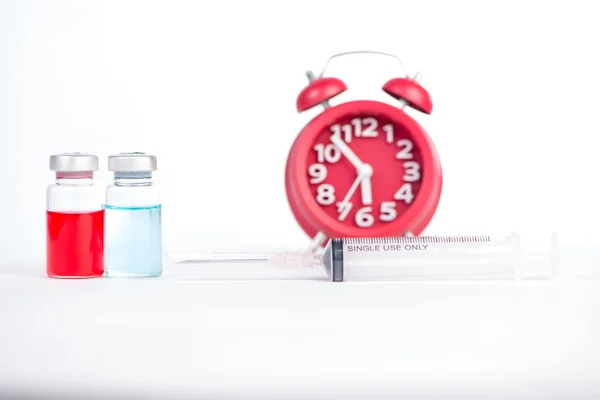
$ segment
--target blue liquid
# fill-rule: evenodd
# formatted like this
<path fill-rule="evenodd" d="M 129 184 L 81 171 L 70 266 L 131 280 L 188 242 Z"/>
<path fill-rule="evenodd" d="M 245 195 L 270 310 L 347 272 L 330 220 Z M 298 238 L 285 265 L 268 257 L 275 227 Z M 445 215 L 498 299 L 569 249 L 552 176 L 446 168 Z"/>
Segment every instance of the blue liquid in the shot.
<path fill-rule="evenodd" d="M 118 207 L 105 205 L 104 229 L 105 233 L 104 256 L 105 275 L 111 277 L 150 277 L 161 276 L 163 269 L 162 233 L 161 224 L 161 205 L 146 207 Z"/>

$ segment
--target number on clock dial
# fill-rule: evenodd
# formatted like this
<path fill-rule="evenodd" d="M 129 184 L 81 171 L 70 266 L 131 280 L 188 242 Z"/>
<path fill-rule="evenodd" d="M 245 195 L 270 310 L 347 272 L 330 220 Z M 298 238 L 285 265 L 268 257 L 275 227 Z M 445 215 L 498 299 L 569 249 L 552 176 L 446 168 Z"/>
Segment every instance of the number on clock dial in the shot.
<path fill-rule="evenodd" d="M 350 123 L 342 124 L 335 124 L 330 127 L 330 131 L 334 134 L 340 135 L 346 143 L 351 143 L 353 137 L 359 138 L 362 137 L 377 137 L 379 133 L 377 130 L 378 128 L 378 120 L 372 117 L 368 117 L 364 118 L 353 118 Z"/>
<path fill-rule="evenodd" d="M 394 221 L 413 201 L 419 188 L 422 175 L 419 151 L 415 150 L 413 141 L 409 139 L 404 131 L 395 132 L 395 124 L 381 121 L 373 117 L 366 116 L 349 118 L 331 125 L 328 129 L 320 134 L 312 149 L 313 153 L 308 168 L 309 183 L 314 187 L 315 201 L 339 221 L 351 221 L 360 228 L 368 228 L 377 223 L 385 224 Z M 384 189 L 373 186 L 371 190 L 376 190 L 379 204 L 362 205 L 361 183 L 352 185 L 357 177 L 357 171 L 345 158 L 344 153 L 329 139 L 333 135 L 339 136 L 358 157 L 362 162 L 370 165 L 374 168 L 372 182 L 385 182 Z M 395 187 L 389 188 L 388 177 L 394 177 Z M 337 182 L 341 174 L 344 184 Z M 346 199 L 351 188 L 355 192 Z"/>

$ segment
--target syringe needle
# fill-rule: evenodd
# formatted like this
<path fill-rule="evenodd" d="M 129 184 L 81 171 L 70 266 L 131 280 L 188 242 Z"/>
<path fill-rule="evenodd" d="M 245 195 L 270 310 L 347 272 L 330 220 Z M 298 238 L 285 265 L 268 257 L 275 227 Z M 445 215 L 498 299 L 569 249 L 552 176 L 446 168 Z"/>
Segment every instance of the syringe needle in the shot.
<path fill-rule="evenodd" d="M 203 258 L 198 258 L 178 261 L 174 264 L 191 264 L 214 263 L 247 263 L 264 262 L 268 262 L 270 259 L 263 257 L 259 258 L 250 259 L 228 258 L 213 259 Z"/>
<path fill-rule="evenodd" d="M 237 264 L 241 263 L 258 264 L 256 263 L 285 267 L 312 267 L 314 264 L 313 260 L 315 255 L 311 252 L 282 252 L 280 253 L 167 253 L 166 258 L 166 263 L 173 264 L 207 264 L 212 263 Z"/>
<path fill-rule="evenodd" d="M 176 264 L 191 264 L 214 263 L 243 263 L 268 262 L 272 255 L 263 253 L 167 253 L 166 260 L 167 263 Z"/>

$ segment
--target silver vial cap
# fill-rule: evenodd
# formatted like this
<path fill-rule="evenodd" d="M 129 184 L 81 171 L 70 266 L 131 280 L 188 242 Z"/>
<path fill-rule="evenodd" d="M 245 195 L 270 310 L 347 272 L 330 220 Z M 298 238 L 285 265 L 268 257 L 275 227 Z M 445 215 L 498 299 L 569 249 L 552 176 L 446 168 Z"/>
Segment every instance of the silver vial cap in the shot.
<path fill-rule="evenodd" d="M 156 156 L 140 152 L 133 152 L 131 153 L 120 153 L 109 156 L 108 161 L 108 170 L 116 172 L 149 172 L 157 170 L 157 160 Z"/>
<path fill-rule="evenodd" d="M 97 171 L 99 167 L 99 162 L 97 156 L 85 153 L 63 153 L 50 156 L 49 164 L 50 170 L 58 172 L 88 172 Z"/>

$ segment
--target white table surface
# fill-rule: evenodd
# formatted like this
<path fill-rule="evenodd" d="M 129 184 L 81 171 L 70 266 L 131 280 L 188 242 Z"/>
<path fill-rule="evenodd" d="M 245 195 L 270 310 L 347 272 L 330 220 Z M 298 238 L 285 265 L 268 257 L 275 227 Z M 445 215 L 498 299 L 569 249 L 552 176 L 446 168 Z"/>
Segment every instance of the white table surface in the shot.
<path fill-rule="evenodd" d="M 337 283 L 321 281 L 199 281 L 184 267 L 169 267 L 162 278 L 122 280 L 104 278 L 88 280 L 55 280 L 45 277 L 44 267 L 2 266 L 0 270 L 0 397 L 43 398 L 229 398 L 288 398 L 385 398 L 452 399 L 510 398 L 545 399 L 600 398 L 600 282 L 596 276 L 573 274 L 558 282 L 516 283 L 461 282 Z M 593 269 L 597 259 L 577 253 Z"/>

